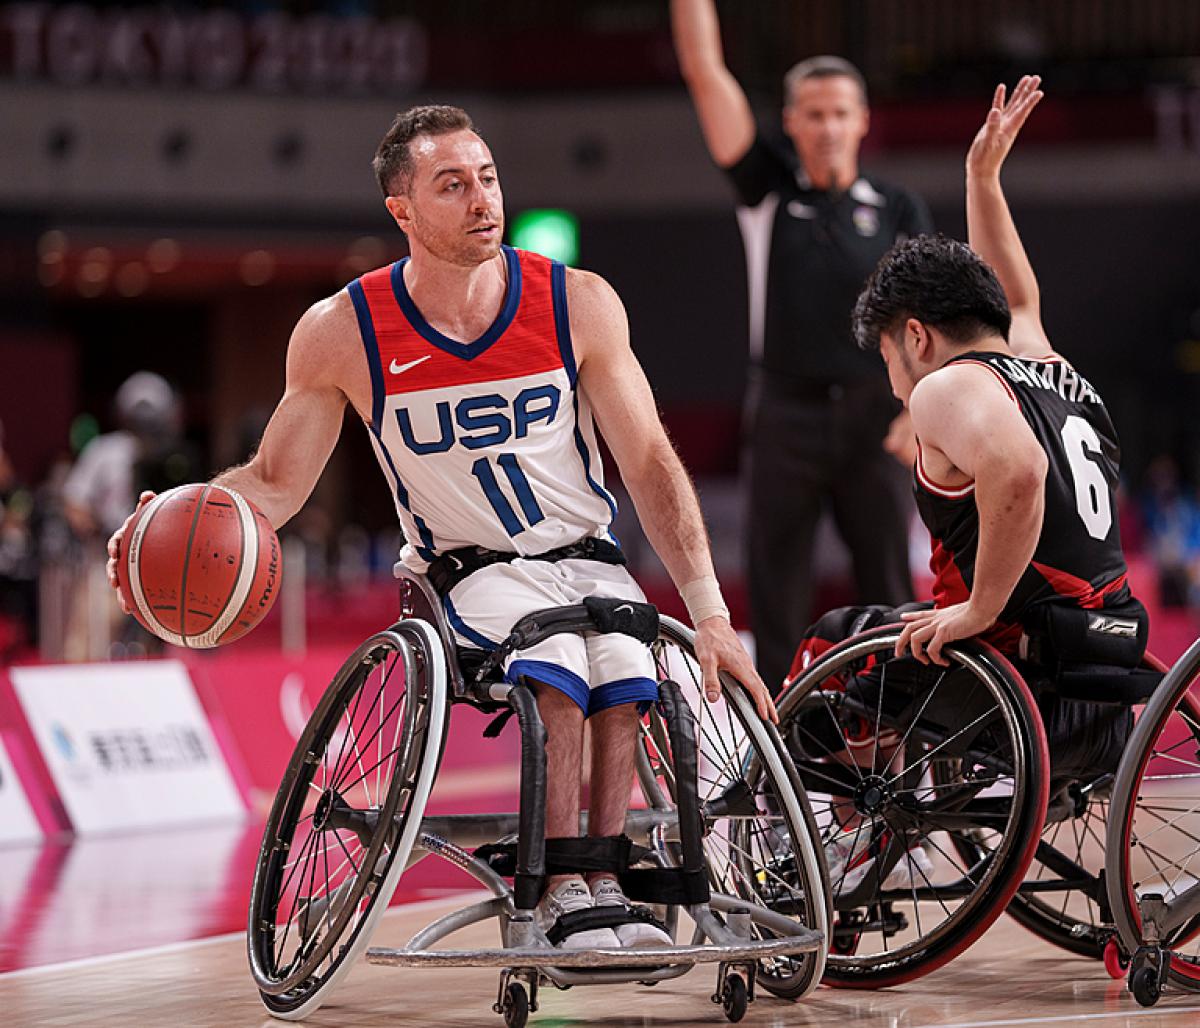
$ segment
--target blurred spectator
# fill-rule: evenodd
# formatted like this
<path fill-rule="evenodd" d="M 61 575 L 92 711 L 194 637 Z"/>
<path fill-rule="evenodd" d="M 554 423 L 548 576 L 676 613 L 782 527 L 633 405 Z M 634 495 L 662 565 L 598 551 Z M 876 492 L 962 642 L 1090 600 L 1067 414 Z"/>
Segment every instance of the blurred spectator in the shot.
<path fill-rule="evenodd" d="M 1161 602 L 1165 607 L 1200 606 L 1200 504 L 1193 490 L 1183 483 L 1177 463 L 1170 455 L 1159 455 L 1151 463 L 1147 471 L 1142 506 L 1148 545 L 1157 569 Z"/>
<path fill-rule="evenodd" d="M 124 521 L 142 490 L 162 491 L 202 477 L 193 449 L 183 437 L 180 399 L 166 380 L 153 372 L 138 371 L 119 387 L 114 402 L 119 429 L 96 437 L 85 446 L 63 485 L 64 514 L 84 549 L 85 575 L 98 569 L 103 580 L 104 542 Z M 152 637 L 120 613 L 111 591 L 101 582 L 102 588 L 92 589 L 86 576 L 82 588 L 75 590 L 65 648 L 67 659 L 95 659 L 108 654 L 98 653 L 97 640 L 116 637 L 111 656 L 138 655 L 156 647 Z"/>
<path fill-rule="evenodd" d="M 5 660 L 23 647 L 35 643 L 37 636 L 37 580 L 38 568 L 36 534 L 35 494 L 26 484 L 20 481 L 4 445 L 3 426 L 0 424 L 0 658 Z"/>

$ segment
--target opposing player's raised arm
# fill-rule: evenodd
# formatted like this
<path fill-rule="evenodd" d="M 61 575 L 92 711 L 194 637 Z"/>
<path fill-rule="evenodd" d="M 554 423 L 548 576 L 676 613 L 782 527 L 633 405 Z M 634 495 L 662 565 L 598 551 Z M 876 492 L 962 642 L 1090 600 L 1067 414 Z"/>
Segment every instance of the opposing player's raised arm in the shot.
<path fill-rule="evenodd" d="M 897 645 L 898 654 L 909 648 L 917 659 L 945 663 L 940 650 L 946 643 L 980 634 L 997 620 L 1033 557 L 1042 528 L 1047 457 L 1014 401 L 990 370 L 972 364 L 947 367 L 921 380 L 907 402 L 924 455 L 973 480 L 979 527 L 974 577 L 968 602 L 903 616 L 907 624 Z"/>
<path fill-rule="evenodd" d="M 688 606 L 697 631 L 696 652 L 703 672 L 706 694 L 711 701 L 720 697 L 718 670 L 728 671 L 749 690 L 761 717 L 778 720 L 771 698 L 731 626 L 717 584 L 708 539 L 695 489 L 662 425 L 650 386 L 630 347 L 628 323 L 624 308 L 614 290 L 600 276 L 569 270 L 567 282 L 571 335 L 579 371 L 579 386 L 618 465 L 644 531 Z"/>
<path fill-rule="evenodd" d="M 681 71 L 697 112 L 705 142 L 714 161 L 723 168 L 733 166 L 747 153 L 755 138 L 756 128 L 753 114 L 745 92 L 725 64 L 717 12 L 713 0 L 671 0 L 671 19 L 674 44 Z"/>
<path fill-rule="evenodd" d="M 1043 95 L 1039 76 L 1025 76 L 1017 84 L 1011 98 L 1006 98 L 1006 87 L 1002 84 L 997 87 L 986 120 L 973 141 L 966 159 L 967 220 L 970 246 L 995 270 L 1008 298 L 1014 316 L 1009 342 L 1014 352 L 1023 356 L 1049 356 L 1053 351 L 1042 326 L 1038 282 L 1013 220 L 1000 183 L 1001 168 L 1022 126 Z"/>
<path fill-rule="evenodd" d="M 259 506 L 277 530 L 303 506 L 314 488 L 339 437 L 346 400 L 345 379 L 362 360 L 353 311 L 346 294 L 338 294 L 309 308 L 294 330 L 288 348 L 285 391 L 266 428 L 258 449 L 248 463 L 224 471 L 213 481 L 232 488 Z"/>

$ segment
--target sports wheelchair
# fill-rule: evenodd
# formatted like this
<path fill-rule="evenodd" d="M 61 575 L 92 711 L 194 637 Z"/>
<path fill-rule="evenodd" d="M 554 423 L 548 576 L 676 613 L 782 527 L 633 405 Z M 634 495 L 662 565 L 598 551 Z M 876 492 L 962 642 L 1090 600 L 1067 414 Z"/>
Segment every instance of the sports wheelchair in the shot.
<path fill-rule="evenodd" d="M 811 810 L 775 727 L 761 721 L 743 688 L 724 676 L 722 700 L 706 703 L 690 630 L 648 605 L 599 600 L 543 611 L 525 617 L 495 652 L 457 651 L 440 600 L 426 579 L 400 566 L 402 619 L 358 646 L 332 680 L 297 744 L 266 824 L 251 895 L 248 940 L 251 973 L 270 1014 L 295 1021 L 314 1012 L 365 949 L 403 874 L 421 859 L 436 855 L 472 875 L 493 895 L 425 926 L 400 949 L 368 949 L 367 962 L 404 967 L 493 967 L 501 972 L 495 1010 L 510 1028 L 520 1028 L 538 1007 L 538 987 L 633 982 L 652 984 L 682 975 L 701 962 L 718 964 L 714 1000 L 732 1022 L 741 1019 L 758 986 L 782 998 L 800 998 L 817 987 L 824 969 L 830 914 L 828 883 Z M 506 655 L 558 632 L 622 631 L 650 644 L 660 680 L 659 701 L 642 717 L 635 775 L 646 806 L 629 810 L 623 836 L 595 841 L 545 838 L 545 731 L 529 684 L 505 682 L 500 668 Z M 423 813 L 436 780 L 452 706 L 466 703 L 487 712 L 514 714 L 521 731 L 520 811 L 516 813 L 428 816 Z M 558 949 L 532 918 L 548 874 L 613 870 L 629 898 L 654 907 L 633 906 L 622 916 L 655 920 L 675 942 L 657 949 Z M 500 926 L 500 948 L 469 950 L 434 948 L 461 928 L 494 918 Z M 690 936 L 682 939 L 681 911 L 691 920 Z"/>
<path fill-rule="evenodd" d="M 837 839 L 848 859 L 830 872 L 835 914 L 825 981 L 838 986 L 872 988 L 908 982 L 941 966 L 972 945 L 1004 911 L 1050 943 L 1103 961 L 1110 974 L 1120 978 L 1133 960 L 1129 986 L 1142 1003 L 1167 981 L 1200 989 L 1200 954 L 1184 947 L 1200 930 L 1200 772 L 1200 702 L 1187 689 L 1200 671 L 1200 643 L 1163 679 L 1164 668 L 1148 657 L 1140 669 L 1088 666 L 1060 667 L 1053 675 L 1022 662 L 1020 669 L 988 645 L 973 640 L 945 648 L 948 668 L 893 656 L 902 625 L 887 624 L 851 637 L 822 654 L 798 674 L 779 702 L 780 728 L 816 815 L 823 845 Z"/>

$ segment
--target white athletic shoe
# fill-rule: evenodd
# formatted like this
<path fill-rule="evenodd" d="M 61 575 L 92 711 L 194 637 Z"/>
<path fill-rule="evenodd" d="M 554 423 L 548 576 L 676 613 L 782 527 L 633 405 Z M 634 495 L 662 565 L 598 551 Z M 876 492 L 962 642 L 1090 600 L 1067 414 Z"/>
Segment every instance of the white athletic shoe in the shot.
<path fill-rule="evenodd" d="M 535 909 L 535 921 L 543 931 L 549 931 L 562 915 L 594 907 L 595 901 L 583 878 L 575 877 L 563 882 L 545 894 Z M 563 938 L 558 944 L 558 948 L 571 949 L 617 948 L 622 944 L 612 928 L 600 928 L 574 933 Z"/>
<path fill-rule="evenodd" d="M 888 837 L 886 830 L 873 839 L 874 832 L 865 827 L 861 830 L 853 829 L 834 837 L 824 845 L 834 896 L 849 895 L 860 885 L 873 868 L 877 855 L 885 847 Z M 882 890 L 919 888 L 931 883 L 934 870 L 933 865 L 923 846 L 918 844 L 905 852 L 879 885 Z"/>
<path fill-rule="evenodd" d="M 674 945 L 673 941 L 667 933 L 653 924 L 639 922 L 618 925 L 613 930 L 623 948 L 650 948 Z M 594 883 L 592 890 L 596 906 L 630 906 L 617 881 L 611 878 L 602 878 Z"/>

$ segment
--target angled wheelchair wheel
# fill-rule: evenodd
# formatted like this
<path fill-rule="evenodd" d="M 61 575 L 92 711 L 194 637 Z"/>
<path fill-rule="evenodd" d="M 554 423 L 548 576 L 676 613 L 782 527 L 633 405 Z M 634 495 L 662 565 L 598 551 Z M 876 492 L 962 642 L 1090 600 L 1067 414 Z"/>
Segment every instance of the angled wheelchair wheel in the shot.
<path fill-rule="evenodd" d="M 1062 778 L 1055 775 L 1041 841 L 1020 889 L 1010 903 L 1007 913 L 1039 937 L 1072 953 L 1106 962 L 1111 972 L 1116 970 L 1113 939 L 1115 931 L 1105 889 L 1105 844 L 1116 766 L 1096 768 L 1092 773 Z M 1168 668 L 1149 653 L 1142 664 L 1147 669 L 1165 673 Z"/>
<path fill-rule="evenodd" d="M 1107 893 L 1122 946 L 1130 955 L 1146 942 L 1141 904 L 1147 896 L 1160 896 L 1164 906 L 1159 919 L 1163 949 L 1170 951 L 1168 979 L 1178 986 L 1200 992 L 1200 645 L 1198 641 L 1184 654 L 1159 685 L 1135 725 L 1114 781 L 1106 845 Z"/>
<path fill-rule="evenodd" d="M 1010 902 L 1006 913 L 1040 938 L 1070 952 L 1093 959 L 1104 960 L 1106 946 L 1114 933 L 1112 923 L 1105 915 L 1107 901 L 1103 889 L 1104 842 L 1109 814 L 1112 773 L 1094 780 L 1066 783 L 1051 797 L 1039 847 L 1019 889 Z M 966 839 L 959 842 L 969 858 L 974 846 Z"/>
<path fill-rule="evenodd" d="M 781 730 L 811 803 L 829 864 L 835 916 L 825 982 L 839 986 L 873 988 L 902 983 L 937 969 L 970 946 L 1006 908 L 1034 856 L 1045 817 L 1048 788 L 1048 761 L 1044 732 L 1034 699 L 1013 666 L 991 647 L 970 641 L 946 649 L 951 666 L 926 665 L 893 656 L 900 629 L 892 624 L 853 637 L 825 653 L 794 682 L 780 702 Z"/>
<path fill-rule="evenodd" d="M 803 789 L 774 726 L 762 721 L 745 691 L 731 678 L 722 675 L 723 699 L 710 705 L 704 697 L 701 672 L 693 650 L 694 632 L 664 616 L 659 640 L 652 647 L 660 679 L 677 683 L 695 717 L 698 758 L 698 794 L 704 822 L 704 846 L 711 891 L 745 899 L 749 908 L 762 907 L 829 935 L 828 887 L 822 860 L 815 847 L 815 824 Z M 643 751 L 638 763 L 639 786 L 652 807 L 672 808 L 677 794 L 666 727 L 656 709 L 649 712 L 642 723 Z M 759 961 L 756 983 L 775 995 L 791 999 L 805 995 L 819 984 L 824 968 L 824 950 Z M 769 928 L 754 924 L 754 938 L 774 938 Z M 670 863 L 678 858 L 677 847 L 666 842 L 663 852 Z"/>
<path fill-rule="evenodd" d="M 375 923 L 386 909 L 411 852 L 440 758 L 448 707 L 446 660 L 437 631 L 426 622 L 412 620 L 399 623 L 361 643 L 338 671 L 313 714 L 290 761 L 267 822 L 252 889 L 248 933 L 249 963 L 262 1000 L 272 1015 L 289 1020 L 304 1018 L 319 1007 L 369 942 Z"/>

